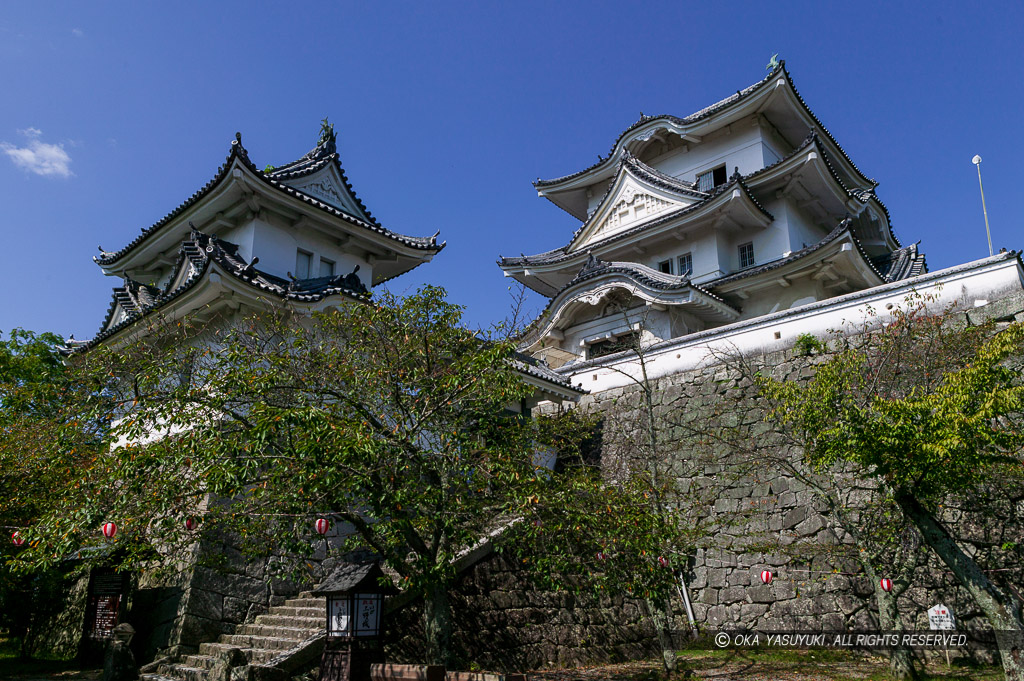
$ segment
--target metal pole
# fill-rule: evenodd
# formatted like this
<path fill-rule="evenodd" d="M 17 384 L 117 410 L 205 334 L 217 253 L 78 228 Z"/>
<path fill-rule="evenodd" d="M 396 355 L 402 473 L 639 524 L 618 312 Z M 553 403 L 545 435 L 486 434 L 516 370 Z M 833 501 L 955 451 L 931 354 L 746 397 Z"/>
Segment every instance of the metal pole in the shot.
<path fill-rule="evenodd" d="M 677 575 L 678 577 L 678 582 L 676 585 L 677 591 L 682 596 L 690 625 L 691 631 L 691 635 L 695 640 L 698 636 L 698 630 L 688 593 L 688 589 L 682 571 L 679 571 Z M 681 583 L 682 589 L 679 588 Z"/>
<path fill-rule="evenodd" d="M 986 207 L 980 168 L 981 159 L 980 155 L 975 155 L 972 160 L 972 161 L 977 167 L 981 197 L 983 205 L 983 212 L 985 221 L 990 257 L 994 255 Z"/>

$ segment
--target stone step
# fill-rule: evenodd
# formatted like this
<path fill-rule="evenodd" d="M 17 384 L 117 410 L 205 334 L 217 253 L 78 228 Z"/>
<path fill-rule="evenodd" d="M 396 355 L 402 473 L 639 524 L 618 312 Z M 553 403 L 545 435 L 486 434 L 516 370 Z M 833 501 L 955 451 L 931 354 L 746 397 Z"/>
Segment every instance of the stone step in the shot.
<path fill-rule="evenodd" d="M 207 681 L 208 675 L 206 669 L 200 668 L 189 667 L 179 663 L 173 663 L 158 666 L 158 674 L 171 677 L 179 681 Z"/>
<path fill-rule="evenodd" d="M 294 607 L 314 607 L 324 612 L 326 608 L 326 598 L 324 597 L 317 598 L 305 597 L 300 596 L 299 598 L 286 600 L 283 606 Z"/>
<path fill-rule="evenodd" d="M 216 661 L 214 657 L 212 656 L 201 653 L 197 655 L 185 655 L 179 663 L 187 667 L 207 670 L 212 669 Z"/>
<path fill-rule="evenodd" d="M 236 641 L 235 636 L 251 636 L 287 639 L 295 641 L 301 641 L 306 639 L 322 630 L 322 627 L 314 630 L 306 628 L 286 627 L 272 626 L 256 624 L 240 625 L 236 630 L 236 634 L 223 636 L 230 636 L 230 641 Z"/>
<path fill-rule="evenodd" d="M 324 628 L 326 624 L 326 617 L 309 617 L 287 616 L 267 614 L 256 616 L 255 624 L 260 625 L 311 629 L 312 630 Z"/>
<path fill-rule="evenodd" d="M 171 677 L 165 676 L 159 673 L 146 673 L 140 675 L 140 681 L 179 681 L 181 680 Z"/>
<path fill-rule="evenodd" d="M 221 642 L 200 644 L 200 654 L 216 654 L 228 648 L 249 648 L 282 651 L 293 648 L 306 639 L 285 638 L 239 634 L 222 636 Z"/>
<path fill-rule="evenodd" d="M 326 611 L 324 607 L 315 608 L 313 607 L 301 607 L 284 605 L 271 608 L 267 615 L 298 617 L 326 619 Z"/>
<path fill-rule="evenodd" d="M 281 655 L 285 651 L 279 650 L 253 649 L 251 648 L 242 650 L 248 660 L 252 663 L 265 663 Z"/>

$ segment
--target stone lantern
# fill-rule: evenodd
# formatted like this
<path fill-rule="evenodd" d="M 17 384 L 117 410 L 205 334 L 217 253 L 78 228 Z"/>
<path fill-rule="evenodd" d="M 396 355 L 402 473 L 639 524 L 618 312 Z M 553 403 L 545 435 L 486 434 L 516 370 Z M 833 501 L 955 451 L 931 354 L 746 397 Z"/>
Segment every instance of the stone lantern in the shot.
<path fill-rule="evenodd" d="M 383 571 L 377 563 L 365 564 L 347 564 L 337 568 L 313 593 L 326 597 L 326 639 L 321 666 L 321 681 L 370 681 L 370 664 L 383 662 L 382 633 L 382 614 L 384 597 L 396 590 L 382 586 Z"/>

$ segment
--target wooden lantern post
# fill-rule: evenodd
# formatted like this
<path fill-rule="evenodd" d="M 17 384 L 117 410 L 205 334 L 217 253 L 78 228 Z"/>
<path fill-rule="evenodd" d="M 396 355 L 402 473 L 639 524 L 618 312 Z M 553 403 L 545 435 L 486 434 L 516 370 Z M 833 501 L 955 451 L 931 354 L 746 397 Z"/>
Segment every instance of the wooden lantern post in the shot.
<path fill-rule="evenodd" d="M 382 632 L 382 616 L 384 597 L 396 590 L 382 586 L 383 571 L 377 563 L 343 565 L 334 571 L 327 580 L 315 589 L 313 593 L 326 597 L 326 641 L 320 669 L 320 681 L 370 681 L 370 665 L 383 662 Z"/>

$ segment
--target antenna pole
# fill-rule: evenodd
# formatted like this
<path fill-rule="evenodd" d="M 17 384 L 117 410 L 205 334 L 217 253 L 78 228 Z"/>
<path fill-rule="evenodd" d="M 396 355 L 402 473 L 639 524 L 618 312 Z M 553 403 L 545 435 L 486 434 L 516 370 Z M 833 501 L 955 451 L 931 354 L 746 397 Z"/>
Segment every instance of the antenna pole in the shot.
<path fill-rule="evenodd" d="M 980 164 L 982 160 L 979 155 L 975 155 L 971 161 L 977 166 L 979 185 L 983 207 L 983 211 L 985 222 L 990 257 L 994 255 L 988 218 L 984 195 L 981 173 Z"/>

